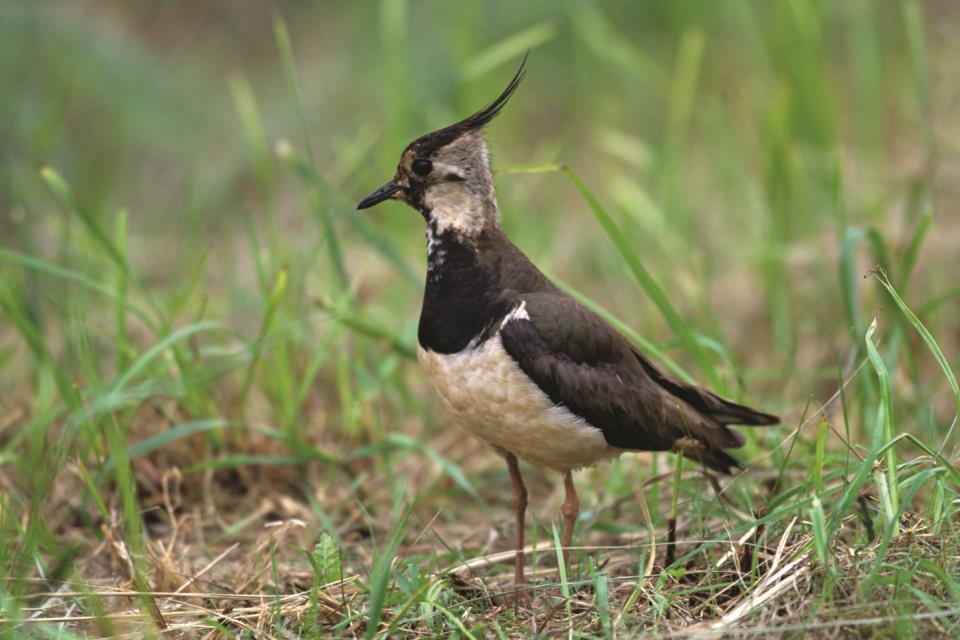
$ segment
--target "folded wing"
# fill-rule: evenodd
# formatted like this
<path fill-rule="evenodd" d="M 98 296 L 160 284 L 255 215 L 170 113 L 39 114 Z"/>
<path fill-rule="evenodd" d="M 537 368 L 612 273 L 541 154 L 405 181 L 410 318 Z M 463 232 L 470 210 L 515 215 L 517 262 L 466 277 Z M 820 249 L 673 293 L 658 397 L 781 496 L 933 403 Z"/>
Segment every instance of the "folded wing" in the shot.
<path fill-rule="evenodd" d="M 777 424 L 777 418 L 728 401 L 706 390 L 674 380 L 660 371 L 648 360 L 633 350 L 627 340 L 600 317 L 573 299 L 558 293 L 538 293 L 521 295 L 523 310 L 512 315 L 502 328 L 501 337 L 505 350 L 554 403 L 564 406 L 601 431 L 610 445 L 626 449 L 657 451 L 676 450 L 718 471 L 727 472 L 738 463 L 722 449 L 740 447 L 744 441 L 742 436 L 727 425 L 739 424 L 756 426 Z"/>

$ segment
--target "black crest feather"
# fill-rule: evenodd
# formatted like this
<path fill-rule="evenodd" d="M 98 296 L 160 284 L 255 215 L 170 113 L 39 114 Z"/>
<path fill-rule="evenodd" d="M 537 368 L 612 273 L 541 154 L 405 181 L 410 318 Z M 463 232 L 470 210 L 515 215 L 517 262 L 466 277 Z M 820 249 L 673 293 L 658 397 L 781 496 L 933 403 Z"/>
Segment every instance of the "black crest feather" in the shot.
<path fill-rule="evenodd" d="M 409 148 L 414 149 L 421 154 L 427 155 L 451 142 L 467 132 L 479 130 L 491 122 L 500 112 L 521 83 L 526 71 L 525 66 L 530 52 L 526 52 L 517 71 L 508 85 L 498 97 L 482 109 L 462 120 L 444 128 L 422 136 L 412 143 Z"/>
<path fill-rule="evenodd" d="M 527 52 L 513 78 L 504 90 L 496 99 L 479 111 L 458 123 L 452 126 L 467 129 L 476 129 L 484 127 L 497 116 L 515 91 L 523 79 L 526 71 L 525 67 L 529 52 Z"/>

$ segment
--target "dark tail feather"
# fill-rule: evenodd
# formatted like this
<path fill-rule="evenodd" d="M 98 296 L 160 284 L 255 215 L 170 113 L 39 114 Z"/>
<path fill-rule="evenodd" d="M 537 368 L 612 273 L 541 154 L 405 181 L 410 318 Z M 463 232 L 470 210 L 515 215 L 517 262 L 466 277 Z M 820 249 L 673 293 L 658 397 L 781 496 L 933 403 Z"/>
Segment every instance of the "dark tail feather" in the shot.
<path fill-rule="evenodd" d="M 701 446 L 692 445 L 678 447 L 677 451 L 687 458 L 701 464 L 714 471 L 727 475 L 731 475 L 734 470 L 741 469 L 742 467 L 738 460 L 720 449 L 713 449 L 702 445 L 702 443 L 697 443 Z"/>
<path fill-rule="evenodd" d="M 711 396 L 720 406 L 717 410 L 712 410 L 707 414 L 720 424 L 727 425 L 756 426 L 772 426 L 780 423 L 780 418 L 776 415 L 764 413 L 745 406 L 727 400 L 707 391 L 703 391 Z"/>
<path fill-rule="evenodd" d="M 647 373 L 654 381 L 673 395 L 682 400 L 695 409 L 722 425 L 767 426 L 779 424 L 780 420 L 778 416 L 761 412 L 725 399 L 703 388 L 681 382 L 664 374 L 650 361 L 638 352 L 633 352 Z"/>

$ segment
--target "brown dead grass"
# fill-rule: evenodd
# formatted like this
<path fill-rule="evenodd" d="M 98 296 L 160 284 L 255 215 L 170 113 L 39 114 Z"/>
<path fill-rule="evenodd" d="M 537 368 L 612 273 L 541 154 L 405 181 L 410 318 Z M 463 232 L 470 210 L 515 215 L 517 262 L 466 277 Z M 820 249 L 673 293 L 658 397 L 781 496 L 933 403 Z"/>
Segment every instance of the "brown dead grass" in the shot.
<path fill-rule="evenodd" d="M 110 504 L 110 521 L 103 521 L 84 493 L 78 469 L 71 463 L 59 476 L 41 515 L 65 542 L 77 548 L 74 573 L 57 577 L 33 572 L 30 592 L 20 594 L 28 619 L 17 627 L 29 634 L 30 625 L 44 623 L 94 636 L 138 637 L 162 630 L 165 636 L 215 638 L 244 633 L 260 638 L 282 637 L 279 628 L 327 631 L 350 619 L 338 632 L 345 636 L 363 635 L 367 577 L 373 562 L 371 535 L 382 541 L 391 533 L 385 506 L 390 501 L 382 479 L 365 482 L 368 516 L 343 489 L 349 474 L 313 464 L 298 467 L 251 465 L 229 470 L 183 473 L 204 455 L 204 448 L 188 441 L 134 461 L 148 541 L 149 593 L 136 592 L 127 542 L 117 504 Z M 687 516 L 680 519 L 677 555 L 689 552 L 702 540 L 727 540 L 694 554 L 679 571 L 662 572 L 668 548 L 665 530 L 646 525 L 655 535 L 590 532 L 579 538 L 581 557 L 593 557 L 609 578 L 610 615 L 615 628 L 670 637 L 746 637 L 764 634 L 794 635 L 813 630 L 822 637 L 861 635 L 866 628 L 893 624 L 883 593 L 857 594 L 857 581 L 871 570 L 878 543 L 856 544 L 857 517 L 848 518 L 831 546 L 832 571 L 816 562 L 809 525 L 795 518 L 770 530 L 762 526 L 730 540 L 724 520 L 715 520 L 704 530 Z M 408 557 L 453 592 L 466 613 L 464 625 L 495 621 L 517 638 L 537 633 L 566 634 L 571 628 L 602 633 L 592 584 L 574 583 L 569 603 L 559 596 L 552 544 L 541 540 L 532 607 L 513 609 L 508 497 L 506 491 L 488 496 L 498 516 L 491 525 L 470 505 L 424 495 L 415 511 L 420 522 L 409 527 L 394 565 Z M 887 562 L 931 560 L 959 575 L 958 544 L 933 530 L 925 518 L 909 513 L 887 556 Z M 321 526 L 304 492 L 309 491 L 334 519 L 343 540 L 343 579 L 319 587 L 315 610 L 311 597 L 311 571 L 302 551 L 311 548 Z M 960 610 L 914 614 L 911 618 L 920 634 L 943 634 L 960 620 Z M 444 553 L 444 544 L 471 559 L 439 568 L 430 556 Z M 444 433 L 433 442 L 438 451 L 454 456 L 464 440 Z M 596 508 L 644 512 L 642 490 L 630 504 L 600 503 Z M 491 456 L 468 456 L 476 475 L 498 462 Z M 394 632 L 429 637 L 431 627 L 409 622 Z M 667 473 L 651 482 L 669 505 Z M 162 415 L 154 408 L 144 409 L 138 429 L 152 431 L 148 416 Z M 844 607 L 823 607 L 827 585 Z M 534 498 L 541 497 L 546 487 L 541 476 L 533 475 Z M 411 470 L 411 494 L 428 478 Z M 938 594 L 944 586 L 928 583 L 918 586 Z M 393 624 L 395 611 L 386 610 L 383 625 Z M 423 465 L 414 456 L 397 467 Z M 638 560 L 650 549 L 655 553 L 641 567 Z M 9 496 L 11 477 L 2 477 L 4 492 Z"/>

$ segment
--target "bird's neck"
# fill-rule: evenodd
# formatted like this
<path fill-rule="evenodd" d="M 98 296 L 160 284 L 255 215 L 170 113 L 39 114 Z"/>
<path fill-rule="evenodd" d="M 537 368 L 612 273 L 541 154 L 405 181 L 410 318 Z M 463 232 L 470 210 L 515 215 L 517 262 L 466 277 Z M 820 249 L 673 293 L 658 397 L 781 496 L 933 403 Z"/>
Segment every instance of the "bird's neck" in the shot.
<path fill-rule="evenodd" d="M 483 232 L 488 229 L 499 228 L 498 206 L 489 168 L 480 175 L 471 176 L 462 182 L 444 182 L 431 186 L 424 195 L 422 212 L 429 225 L 439 234 L 453 234 L 468 242 L 475 240 Z"/>
<path fill-rule="evenodd" d="M 499 260 L 487 249 L 492 240 L 503 234 L 498 228 L 481 230 L 475 235 L 465 235 L 449 228 L 441 230 L 436 220 L 430 220 L 427 228 L 428 267 L 418 335 L 419 342 L 424 348 L 440 353 L 455 353 L 485 340 L 496 318 L 501 317 L 508 311 L 509 303 L 504 294 Z"/>
<path fill-rule="evenodd" d="M 451 225 L 448 218 L 445 224 L 434 217 L 428 217 L 426 233 L 427 247 L 427 289 L 430 290 L 432 285 L 455 278 L 459 274 L 480 268 L 482 247 L 487 236 L 493 228 L 486 230 L 483 225 L 476 228 L 469 226 Z M 498 225 L 495 230 L 499 231 Z"/>

